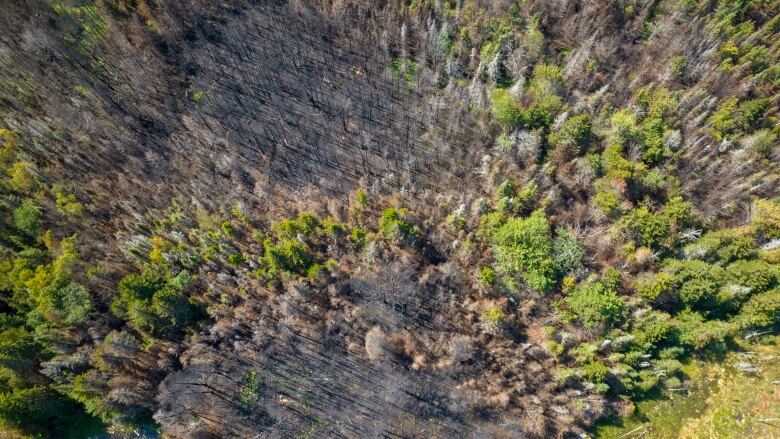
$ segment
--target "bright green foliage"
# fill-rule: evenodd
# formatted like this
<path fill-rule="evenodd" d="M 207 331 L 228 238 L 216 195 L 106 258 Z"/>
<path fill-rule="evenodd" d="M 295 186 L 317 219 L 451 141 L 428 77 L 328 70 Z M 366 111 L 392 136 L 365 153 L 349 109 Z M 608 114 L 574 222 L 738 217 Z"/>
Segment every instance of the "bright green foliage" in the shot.
<path fill-rule="evenodd" d="M 646 274 L 639 279 L 636 288 L 641 297 L 650 303 L 661 306 L 668 305 L 675 301 L 675 291 L 676 287 L 675 276 L 669 273 L 661 272 L 654 274 Z"/>
<path fill-rule="evenodd" d="M 629 235 L 638 245 L 645 246 L 650 248 L 663 246 L 668 243 L 668 239 L 670 236 L 670 227 L 669 223 L 663 214 L 648 211 L 647 207 L 643 206 L 632 211 L 622 219 L 623 228 L 627 231 Z"/>
<path fill-rule="evenodd" d="M 476 235 L 481 238 L 488 241 L 492 239 L 492 237 L 501 226 L 505 224 L 508 218 L 502 211 L 495 211 L 494 212 L 490 212 L 484 215 L 480 219 L 480 225 Z"/>
<path fill-rule="evenodd" d="M 522 124 L 523 120 L 523 113 L 520 107 L 506 89 L 496 89 L 491 96 L 491 111 L 495 119 L 501 124 L 505 126 L 513 126 Z"/>
<path fill-rule="evenodd" d="M 608 325 L 618 321 L 622 318 L 623 310 L 623 302 L 621 298 L 616 295 L 614 291 L 607 291 L 601 283 L 596 282 L 577 287 L 566 297 L 565 301 L 571 311 L 578 316 L 586 328 L 593 328 L 603 323 Z"/>
<path fill-rule="evenodd" d="M 579 368 L 580 373 L 584 379 L 590 382 L 597 383 L 602 383 L 606 378 L 609 373 L 609 369 L 604 365 L 597 361 L 593 361 Z"/>
<path fill-rule="evenodd" d="M 498 270 L 503 273 L 509 275 L 520 274 L 529 286 L 540 292 L 547 292 L 553 287 L 555 280 L 552 252 L 553 243 L 550 226 L 542 210 L 537 210 L 528 219 L 510 218 L 492 234 L 491 239 Z"/>
<path fill-rule="evenodd" d="M 616 189 L 612 179 L 602 178 L 595 181 L 594 185 L 596 192 L 593 199 L 595 206 L 603 213 L 610 216 L 616 216 L 620 213 L 621 199 L 621 195 Z"/>
<path fill-rule="evenodd" d="M 610 139 L 611 143 L 621 146 L 624 142 L 639 138 L 638 137 L 638 124 L 636 114 L 635 112 L 628 109 L 621 109 L 614 113 L 610 119 L 612 131 L 610 135 Z"/>
<path fill-rule="evenodd" d="M 356 194 L 356 200 L 358 207 L 362 207 L 366 206 L 368 202 L 368 198 L 367 194 L 364 190 L 360 189 L 359 188 Z"/>
<path fill-rule="evenodd" d="M 660 346 L 672 335 L 674 328 L 669 314 L 654 310 L 644 314 L 634 322 L 634 328 L 631 333 L 635 338 L 634 343 L 645 350 L 652 350 L 656 349 Z"/>
<path fill-rule="evenodd" d="M 644 114 L 646 119 L 669 119 L 674 117 L 678 106 L 680 97 L 679 92 L 672 92 L 665 88 L 660 87 L 652 89 L 645 87 L 637 90 L 636 93 L 637 102 Z"/>
<path fill-rule="evenodd" d="M 780 320 L 780 288 L 774 288 L 774 289 L 754 295 L 742 306 L 739 313 L 734 319 L 742 328 L 759 328 L 770 327 L 777 324 Z"/>
<path fill-rule="evenodd" d="M 775 267 L 763 261 L 755 260 L 750 261 L 744 260 L 740 260 L 729 265 L 726 269 L 726 276 L 729 282 L 750 288 L 752 293 L 759 293 L 768 290 L 777 284 L 777 277 L 780 272 L 780 267 Z"/>
<path fill-rule="evenodd" d="M 62 185 L 54 184 L 52 187 L 51 192 L 55 197 L 55 201 L 58 208 L 61 212 L 77 216 L 81 215 L 83 212 L 83 206 L 77 199 L 74 194 L 68 192 Z"/>
<path fill-rule="evenodd" d="M 489 325 L 498 326 L 502 325 L 506 320 L 506 316 L 502 310 L 498 307 L 493 306 L 484 311 L 481 317 L 482 322 Z"/>
<path fill-rule="evenodd" d="M 272 277 L 284 273 L 293 273 L 303 275 L 307 272 L 313 261 L 306 245 L 295 239 L 286 238 L 279 241 L 274 245 L 270 239 L 264 242 L 264 254 L 262 259 L 267 267 L 267 274 Z"/>
<path fill-rule="evenodd" d="M 701 314 L 691 311 L 684 311 L 678 315 L 675 323 L 676 337 L 680 345 L 687 348 L 695 351 L 699 351 L 706 348 L 721 347 L 731 337 L 734 335 L 736 328 L 735 324 L 718 320 L 706 320 Z"/>
<path fill-rule="evenodd" d="M 613 144 L 606 147 L 602 154 L 602 168 L 606 178 L 617 180 L 625 180 L 631 178 L 635 172 L 635 164 L 632 162 L 624 158 L 622 147 L 618 144 Z"/>
<path fill-rule="evenodd" d="M 182 290 L 187 287 L 186 282 L 187 275 L 179 275 L 172 278 L 167 271 L 160 267 L 149 265 L 139 272 L 129 274 L 122 279 L 119 284 L 119 297 L 111 305 L 112 312 L 119 317 L 127 320 L 132 327 L 143 334 L 147 334 L 156 337 L 163 337 L 170 336 L 195 323 L 201 317 L 201 311 L 198 305 L 192 302 L 185 297 Z"/>
<path fill-rule="evenodd" d="M 344 225 L 338 222 L 333 219 L 328 217 L 322 220 L 320 227 L 323 234 L 331 238 L 338 238 L 343 233 L 345 228 Z"/>
<path fill-rule="evenodd" d="M 379 228 L 382 235 L 385 239 L 391 240 L 397 243 L 401 243 L 405 242 L 413 244 L 417 244 L 420 239 L 419 233 L 412 224 L 405 220 L 406 210 L 404 209 L 388 208 L 383 211 L 379 224 Z"/>
<path fill-rule="evenodd" d="M 40 184 L 32 171 L 36 168 L 32 163 L 20 161 L 13 164 L 7 171 L 9 177 L 9 185 L 14 190 L 21 193 L 29 193 L 33 192 L 39 188 Z"/>
<path fill-rule="evenodd" d="M 580 114 L 567 119 L 559 129 L 550 134 L 548 140 L 553 146 L 567 148 L 577 154 L 584 152 L 587 147 L 591 133 L 591 118 L 586 114 Z"/>
<path fill-rule="evenodd" d="M 527 184 L 522 188 L 518 192 L 516 182 L 510 179 L 502 182 L 498 187 L 496 192 L 497 202 L 497 208 L 501 211 L 507 213 L 527 214 L 533 208 L 537 193 L 537 186 L 534 181 Z"/>
<path fill-rule="evenodd" d="M 501 198 L 511 198 L 515 196 L 517 192 L 517 186 L 515 181 L 511 179 L 507 179 L 502 182 L 496 189 L 496 197 L 500 199 Z"/>
<path fill-rule="evenodd" d="M 739 236 L 735 230 L 724 230 L 707 233 L 699 240 L 685 247 L 684 252 L 688 258 L 692 258 L 699 259 L 711 262 L 720 261 L 727 263 L 740 259 L 749 259 L 756 255 L 757 246 L 755 240 L 749 236 Z"/>
<path fill-rule="evenodd" d="M 305 212 L 300 214 L 294 219 L 287 219 L 273 224 L 272 228 L 277 234 L 280 239 L 287 238 L 294 238 L 299 234 L 305 236 L 310 235 L 315 232 L 320 223 L 317 217 L 313 213 Z"/>
<path fill-rule="evenodd" d="M 488 267 L 482 267 L 479 273 L 479 280 L 481 284 L 489 287 L 495 284 L 496 278 L 495 272 L 492 268 Z"/>
<path fill-rule="evenodd" d="M 528 89 L 534 99 L 533 103 L 526 107 L 521 107 L 506 89 L 496 89 L 491 96 L 491 111 L 493 115 L 500 124 L 509 127 L 523 126 L 532 129 L 550 125 L 555 115 L 560 109 L 563 104 L 562 98 L 558 95 L 563 85 L 563 75 L 559 66 L 540 64 L 534 69 L 534 75 L 529 83 Z"/>
<path fill-rule="evenodd" d="M 0 392 L 0 421 L 5 425 L 16 427 L 28 425 L 44 424 L 59 415 L 62 405 L 56 395 L 44 387 L 40 386 L 31 387 L 7 392 Z"/>
<path fill-rule="evenodd" d="M 665 206 L 663 212 L 650 212 L 645 205 L 635 209 L 621 219 L 621 225 L 631 239 L 641 246 L 653 248 L 671 248 L 677 244 L 677 236 L 674 232 L 679 232 L 696 225 L 697 220 L 692 211 L 692 204 L 685 201 L 680 197 L 672 197 Z"/>
<path fill-rule="evenodd" d="M 754 216 L 751 226 L 755 234 L 761 238 L 767 240 L 780 238 L 780 201 L 757 199 L 754 202 Z"/>
<path fill-rule="evenodd" d="M 568 231 L 563 229 L 559 229 L 556 234 L 556 238 L 553 244 L 553 262 L 554 270 L 561 276 L 579 271 L 584 268 L 582 261 L 584 254 L 584 250 L 582 244 Z"/>
<path fill-rule="evenodd" d="M 711 308 L 717 306 L 718 302 L 717 298 L 720 289 L 723 285 L 725 274 L 724 270 L 720 267 L 696 260 L 687 261 L 673 260 L 664 267 L 664 272 L 674 276 L 678 285 L 678 292 L 680 300 L 686 305 L 696 308 L 702 307 Z"/>
<path fill-rule="evenodd" d="M 365 229 L 355 226 L 357 227 L 353 227 L 350 233 L 350 240 L 356 248 L 362 248 L 365 243 L 365 240 L 367 236 L 367 233 Z"/>
<path fill-rule="evenodd" d="M 38 236 L 42 224 L 40 208 L 31 200 L 25 200 L 19 207 L 14 210 L 13 215 L 14 223 L 15 227 L 29 237 L 34 238 Z"/>
<path fill-rule="evenodd" d="M 765 112 L 769 106 L 769 99 L 756 99 L 739 102 L 738 98 L 734 97 L 733 98 L 723 101 L 709 119 L 711 126 L 710 132 L 717 140 L 733 138 L 751 128 L 763 118 Z"/>

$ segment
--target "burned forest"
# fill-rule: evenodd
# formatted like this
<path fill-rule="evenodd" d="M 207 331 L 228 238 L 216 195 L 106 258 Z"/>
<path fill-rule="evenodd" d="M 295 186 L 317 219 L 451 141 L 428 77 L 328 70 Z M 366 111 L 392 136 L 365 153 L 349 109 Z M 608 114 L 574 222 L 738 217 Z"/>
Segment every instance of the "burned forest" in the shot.
<path fill-rule="evenodd" d="M 4 0 L 0 24 L 0 438 L 199 438 L 780 438 L 780 82 L 780 1 L 770 0 Z"/>

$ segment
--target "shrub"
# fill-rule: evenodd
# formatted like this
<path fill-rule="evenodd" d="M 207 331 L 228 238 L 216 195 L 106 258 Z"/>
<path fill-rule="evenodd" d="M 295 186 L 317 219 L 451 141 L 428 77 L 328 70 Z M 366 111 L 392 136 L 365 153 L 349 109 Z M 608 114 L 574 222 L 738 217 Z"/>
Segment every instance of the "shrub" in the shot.
<path fill-rule="evenodd" d="M 780 287 L 751 296 L 748 300 L 741 308 L 739 314 L 733 319 L 741 328 L 750 328 L 754 327 L 759 328 L 767 327 L 775 325 L 780 319 Z"/>
<path fill-rule="evenodd" d="M 489 325 L 494 326 L 498 326 L 502 325 L 506 321 L 506 317 L 503 311 L 498 307 L 494 306 L 489 308 L 482 314 L 481 319 L 483 323 Z"/>
<path fill-rule="evenodd" d="M 647 207 L 643 206 L 633 210 L 627 215 L 623 217 L 621 223 L 622 227 L 628 234 L 638 245 L 653 248 L 657 248 L 669 245 L 670 231 L 670 226 L 668 221 L 663 214 L 649 212 Z"/>
<path fill-rule="evenodd" d="M 502 182 L 496 189 L 496 197 L 500 199 L 501 198 L 513 198 L 517 193 L 517 187 L 516 182 L 512 179 L 507 179 Z"/>
<path fill-rule="evenodd" d="M 760 129 L 750 136 L 744 139 L 743 144 L 751 151 L 760 156 L 769 158 L 772 148 L 776 143 L 778 139 L 778 134 L 772 130 L 766 129 Z"/>
<path fill-rule="evenodd" d="M 40 185 L 33 172 L 35 168 L 33 164 L 28 162 L 20 161 L 13 164 L 7 171 L 10 178 L 9 182 L 12 189 L 18 192 L 25 193 L 29 193 L 38 189 Z"/>
<path fill-rule="evenodd" d="M 676 338 L 680 345 L 692 350 L 697 351 L 707 348 L 722 346 L 726 340 L 732 337 L 736 328 L 736 325 L 718 320 L 705 320 L 701 314 L 691 311 L 684 311 L 679 314 L 675 323 Z"/>
<path fill-rule="evenodd" d="M 563 147 L 569 149 L 575 154 L 580 154 L 586 150 L 591 133 L 591 118 L 586 114 L 580 114 L 572 117 L 566 120 L 562 126 L 551 134 L 548 139 L 549 143 L 556 147 Z"/>
<path fill-rule="evenodd" d="M 356 248 L 362 248 L 365 243 L 365 241 L 367 234 L 366 230 L 360 227 L 356 226 L 352 228 L 350 235 L 350 240 Z"/>
<path fill-rule="evenodd" d="M 264 242 L 264 251 L 263 260 L 267 266 L 269 275 L 274 276 L 283 272 L 299 274 L 304 275 L 313 262 L 306 246 L 296 239 L 282 239 L 277 244 L 273 245 L 269 239 Z"/>
<path fill-rule="evenodd" d="M 634 329 L 631 334 L 635 336 L 635 343 L 646 350 L 652 350 L 657 348 L 670 337 L 674 328 L 669 314 L 657 311 L 651 311 L 641 316 L 634 324 Z"/>
<path fill-rule="evenodd" d="M 616 188 L 612 180 L 606 178 L 602 178 L 595 181 L 594 185 L 596 192 L 593 199 L 594 205 L 604 214 L 612 217 L 617 216 L 620 212 L 621 201 L 622 201 L 620 193 Z"/>
<path fill-rule="evenodd" d="M 584 267 L 582 261 L 584 254 L 584 250 L 582 244 L 568 231 L 563 229 L 559 229 L 556 234 L 556 238 L 553 244 L 553 266 L 558 275 L 562 276 L 582 270 Z"/>
<path fill-rule="evenodd" d="M 660 272 L 655 274 L 646 274 L 639 278 L 636 288 L 637 292 L 643 299 L 652 304 L 667 307 L 677 301 L 676 300 L 675 290 L 676 286 L 675 277 L 669 273 Z"/>
<path fill-rule="evenodd" d="M 718 140 L 733 138 L 752 127 L 763 118 L 765 112 L 769 105 L 769 99 L 757 99 L 749 100 L 739 103 L 738 98 L 734 97 L 721 103 L 716 111 L 710 116 L 709 121 L 711 126 L 710 133 Z"/>
<path fill-rule="evenodd" d="M 735 230 L 723 230 L 721 231 L 709 232 L 696 242 L 688 245 L 684 248 L 684 254 L 689 258 L 699 259 L 712 262 L 721 261 L 728 263 L 740 259 L 748 259 L 754 257 L 756 253 L 757 247 L 755 240 L 749 236 L 739 236 Z"/>
<path fill-rule="evenodd" d="M 674 116 L 678 107 L 680 96 L 679 92 L 672 92 L 663 87 L 659 87 L 652 89 L 644 87 L 636 91 L 637 101 L 638 105 L 643 111 L 646 120 L 661 119 L 668 119 Z"/>
<path fill-rule="evenodd" d="M 753 207 L 753 219 L 751 225 L 752 230 L 759 238 L 768 240 L 780 238 L 780 203 L 772 200 L 755 199 Z"/>
<path fill-rule="evenodd" d="M 578 316 L 586 328 L 592 328 L 600 324 L 610 324 L 618 321 L 622 318 L 623 310 L 623 302 L 621 298 L 616 295 L 614 291 L 607 291 L 601 283 L 592 283 L 575 288 L 572 293 L 568 295 L 565 300 L 570 310 Z"/>
<path fill-rule="evenodd" d="M 594 383 L 602 383 L 606 378 L 609 373 L 609 369 L 604 365 L 597 361 L 593 361 L 579 368 L 579 370 L 583 378 L 588 381 Z"/>
<path fill-rule="evenodd" d="M 682 78 L 686 76 L 686 72 L 688 64 L 687 57 L 683 55 L 673 56 L 670 62 L 670 68 L 671 72 L 675 77 Z"/>
<path fill-rule="evenodd" d="M 524 280 L 534 289 L 541 292 L 548 292 L 555 283 L 552 255 L 552 238 L 549 224 L 542 210 L 536 210 L 528 219 L 510 218 L 502 225 L 495 230 L 491 237 L 494 253 L 499 271 L 508 274 L 521 273 Z"/>
<path fill-rule="evenodd" d="M 495 119 L 501 124 L 507 126 L 515 126 L 521 124 L 524 118 L 521 109 L 507 90 L 503 89 L 496 89 L 491 96 L 491 111 Z"/>
<path fill-rule="evenodd" d="M 360 207 L 364 207 L 368 202 L 368 197 L 365 191 L 359 188 L 356 194 L 356 201 L 358 206 Z"/>
<path fill-rule="evenodd" d="M 759 293 L 767 290 L 774 286 L 777 282 L 777 268 L 763 261 L 754 260 L 750 261 L 742 260 L 733 263 L 726 268 L 727 281 L 750 288 L 752 293 Z"/>
<path fill-rule="evenodd" d="M 272 228 L 277 234 L 280 239 L 287 238 L 294 238 L 299 234 L 306 236 L 310 235 L 315 232 L 319 224 L 318 218 L 312 212 L 303 212 L 294 219 L 288 219 L 272 224 Z"/>
<path fill-rule="evenodd" d="M 624 158 L 622 148 L 619 144 L 607 145 L 602 154 L 602 166 L 605 177 L 616 180 L 624 180 L 632 178 L 635 171 L 635 167 L 634 163 Z"/>
<path fill-rule="evenodd" d="M 30 200 L 24 200 L 20 206 L 13 211 L 14 226 L 30 238 L 36 238 L 39 234 L 42 223 L 40 209 L 35 203 Z"/>
<path fill-rule="evenodd" d="M 491 286 L 495 284 L 496 278 L 495 273 L 493 269 L 489 267 L 482 267 L 479 273 L 479 281 L 482 285 L 487 286 Z"/>
<path fill-rule="evenodd" d="M 611 142 L 619 146 L 623 143 L 637 138 L 639 133 L 637 123 L 636 113 L 627 109 L 621 109 L 614 113 L 610 118 L 611 132 L 609 137 Z"/>
<path fill-rule="evenodd" d="M 384 210 L 380 219 L 379 228 L 384 238 L 398 243 L 405 242 L 416 244 L 420 240 L 419 233 L 414 226 L 404 219 L 406 213 L 405 209 L 388 208 Z"/>
<path fill-rule="evenodd" d="M 126 320 L 133 328 L 142 333 L 157 337 L 163 337 L 171 335 L 192 324 L 203 317 L 200 306 L 184 297 L 180 289 L 187 286 L 189 277 L 188 273 L 183 272 L 172 278 L 158 268 L 147 266 L 139 272 L 127 275 L 119 283 L 119 296 L 111 305 L 112 312 L 119 317 Z"/>
<path fill-rule="evenodd" d="M 725 274 L 724 270 L 720 267 L 696 260 L 689 261 L 673 261 L 664 267 L 664 272 L 674 275 L 678 285 L 678 291 L 680 299 L 684 304 L 694 307 L 706 307 L 711 308 L 718 304 L 717 298 L 720 289 L 723 285 Z"/>

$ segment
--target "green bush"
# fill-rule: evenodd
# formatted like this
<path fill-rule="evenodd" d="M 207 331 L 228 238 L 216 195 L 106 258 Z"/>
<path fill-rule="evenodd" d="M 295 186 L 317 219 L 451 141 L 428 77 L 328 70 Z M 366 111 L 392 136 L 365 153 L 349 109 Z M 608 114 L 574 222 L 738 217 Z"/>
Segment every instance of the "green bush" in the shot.
<path fill-rule="evenodd" d="M 773 326 L 780 321 L 780 287 L 751 296 L 741 308 L 739 313 L 733 320 L 743 328 L 761 328 Z"/>
<path fill-rule="evenodd" d="M 718 304 L 718 294 L 723 284 L 725 277 L 725 271 L 720 267 L 696 260 L 684 261 L 677 260 L 666 264 L 663 271 L 675 276 L 678 287 L 678 292 L 680 300 L 685 304 L 695 308 L 701 307 L 710 308 L 715 308 Z"/>
<path fill-rule="evenodd" d="M 671 231 L 669 222 L 663 214 L 648 211 L 647 207 L 643 206 L 633 210 L 622 218 L 621 222 L 621 226 L 638 245 L 656 249 L 660 247 L 668 246 Z"/>
<path fill-rule="evenodd" d="M 21 203 L 21 205 L 13 211 L 14 226 L 30 238 L 34 238 L 38 237 L 42 223 L 40 208 L 35 203 L 30 200 L 26 200 Z"/>
<path fill-rule="evenodd" d="M 623 300 L 613 291 L 607 291 L 602 284 L 597 282 L 577 287 L 566 297 L 565 301 L 571 311 L 578 316 L 586 328 L 593 328 L 602 323 L 608 325 L 621 320 L 623 313 Z"/>
<path fill-rule="evenodd" d="M 677 298 L 675 294 L 676 287 L 675 276 L 669 273 L 660 272 L 655 274 L 646 274 L 639 278 L 636 288 L 637 292 L 643 299 L 652 304 L 667 307 L 674 304 Z"/>
<path fill-rule="evenodd" d="M 703 236 L 697 241 L 684 247 L 684 254 L 689 258 L 693 258 L 711 262 L 722 261 L 725 263 L 729 263 L 739 259 L 748 259 L 756 256 L 757 246 L 755 240 L 749 236 L 739 236 L 735 230 L 724 230 L 720 231 L 709 232 Z"/>
<path fill-rule="evenodd" d="M 595 181 L 594 185 L 596 192 L 593 199 L 595 206 L 604 214 L 612 217 L 617 216 L 620 212 L 620 208 L 622 200 L 620 194 L 615 187 L 612 180 L 606 178 L 602 178 Z"/>
<path fill-rule="evenodd" d="M 556 234 L 556 238 L 553 244 L 553 265 L 554 269 L 559 276 L 564 276 L 582 270 L 584 267 L 582 261 L 584 254 L 584 250 L 582 244 L 568 231 L 563 229 L 559 229 Z"/>
<path fill-rule="evenodd" d="M 634 342 L 639 346 L 646 350 L 654 350 L 661 346 L 672 334 L 674 327 L 671 321 L 670 315 L 659 311 L 651 311 L 644 314 L 634 322 L 634 328 L 631 333 L 635 338 Z"/>
<path fill-rule="evenodd" d="M 491 111 L 495 119 L 501 124 L 505 126 L 515 126 L 523 123 L 524 117 L 522 110 L 511 95 L 506 89 L 496 89 L 491 96 Z"/>
<path fill-rule="evenodd" d="M 575 154 L 579 154 L 585 151 L 588 145 L 591 133 L 591 118 L 586 114 L 580 114 L 567 119 L 559 129 L 550 134 L 548 138 L 549 143 L 555 147 L 563 147 L 569 149 Z"/>
<path fill-rule="evenodd" d="M 746 260 L 740 260 L 729 265 L 726 270 L 727 281 L 750 288 L 752 293 L 759 293 L 768 290 L 777 284 L 778 267 L 775 267 L 763 261 L 755 260 L 748 261 Z"/>
<path fill-rule="evenodd" d="M 366 230 L 360 227 L 356 226 L 352 228 L 350 235 L 350 240 L 356 248 L 362 248 L 365 243 L 365 240 L 367 236 Z"/>
<path fill-rule="evenodd" d="M 496 280 L 495 272 L 492 268 L 488 267 L 482 267 L 479 273 L 479 281 L 482 285 L 490 287 L 494 285 Z"/>
<path fill-rule="evenodd" d="M 406 213 L 405 209 L 386 208 L 383 212 L 380 219 L 379 226 L 380 231 L 383 237 L 398 243 L 407 242 L 413 244 L 417 244 L 420 239 L 419 233 L 413 225 L 404 219 Z"/>
<path fill-rule="evenodd" d="M 734 335 L 737 326 L 731 323 L 718 320 L 711 320 L 707 321 L 701 314 L 691 311 L 683 311 L 677 317 L 675 324 L 675 329 L 677 341 L 680 345 L 694 351 L 698 351 L 709 348 L 723 347 L 724 343 Z"/>
<path fill-rule="evenodd" d="M 579 370 L 583 378 L 588 381 L 594 383 L 601 383 L 605 380 L 609 373 L 609 369 L 604 365 L 597 361 L 593 361 L 579 368 Z"/>
<path fill-rule="evenodd" d="M 203 317 L 200 306 L 186 298 L 182 293 L 182 289 L 187 287 L 189 276 L 180 274 L 172 278 L 158 267 L 146 266 L 139 272 L 129 274 L 120 280 L 119 287 L 120 296 L 111 304 L 111 311 L 117 316 L 127 321 L 135 329 L 143 334 L 150 335 L 154 337 L 166 337 L 172 335 L 193 324 Z"/>
<path fill-rule="evenodd" d="M 721 103 L 716 111 L 710 116 L 709 120 L 711 128 L 710 132 L 717 140 L 726 139 L 730 139 L 735 137 L 751 128 L 763 118 L 765 112 L 769 106 L 769 99 L 756 99 L 739 102 L 738 98 L 734 97 Z"/>
<path fill-rule="evenodd" d="M 636 167 L 634 163 L 624 158 L 622 147 L 618 144 L 607 145 L 602 154 L 602 166 L 605 177 L 614 180 L 626 180 L 632 178 L 634 175 Z"/>
<path fill-rule="evenodd" d="M 268 275 L 272 277 L 282 273 L 292 273 L 300 275 L 305 275 L 313 261 L 306 245 L 295 239 L 283 239 L 274 245 L 269 239 L 264 242 L 264 254 L 262 258 L 265 263 Z"/>
<path fill-rule="evenodd" d="M 287 238 L 294 238 L 299 234 L 306 236 L 310 235 L 316 231 L 320 223 L 316 215 L 310 212 L 303 212 L 293 219 L 288 219 L 272 224 L 272 228 L 277 234 L 280 239 Z"/>
<path fill-rule="evenodd" d="M 547 292 L 552 288 L 555 282 L 555 277 L 552 253 L 553 243 L 550 226 L 542 210 L 536 210 L 527 219 L 517 218 L 510 218 L 502 225 L 497 228 L 490 238 L 499 271 L 506 274 L 521 274 L 526 283 L 534 289 L 541 292 Z"/>
<path fill-rule="evenodd" d="M 502 325 L 505 321 L 506 317 L 503 311 L 498 307 L 489 307 L 482 315 L 481 318 L 482 322 L 489 325 L 498 326 Z"/>
<path fill-rule="evenodd" d="M 780 238 L 780 203 L 773 200 L 756 199 L 754 202 L 754 216 L 751 224 L 751 228 L 756 235 L 761 239 L 768 240 Z"/>

